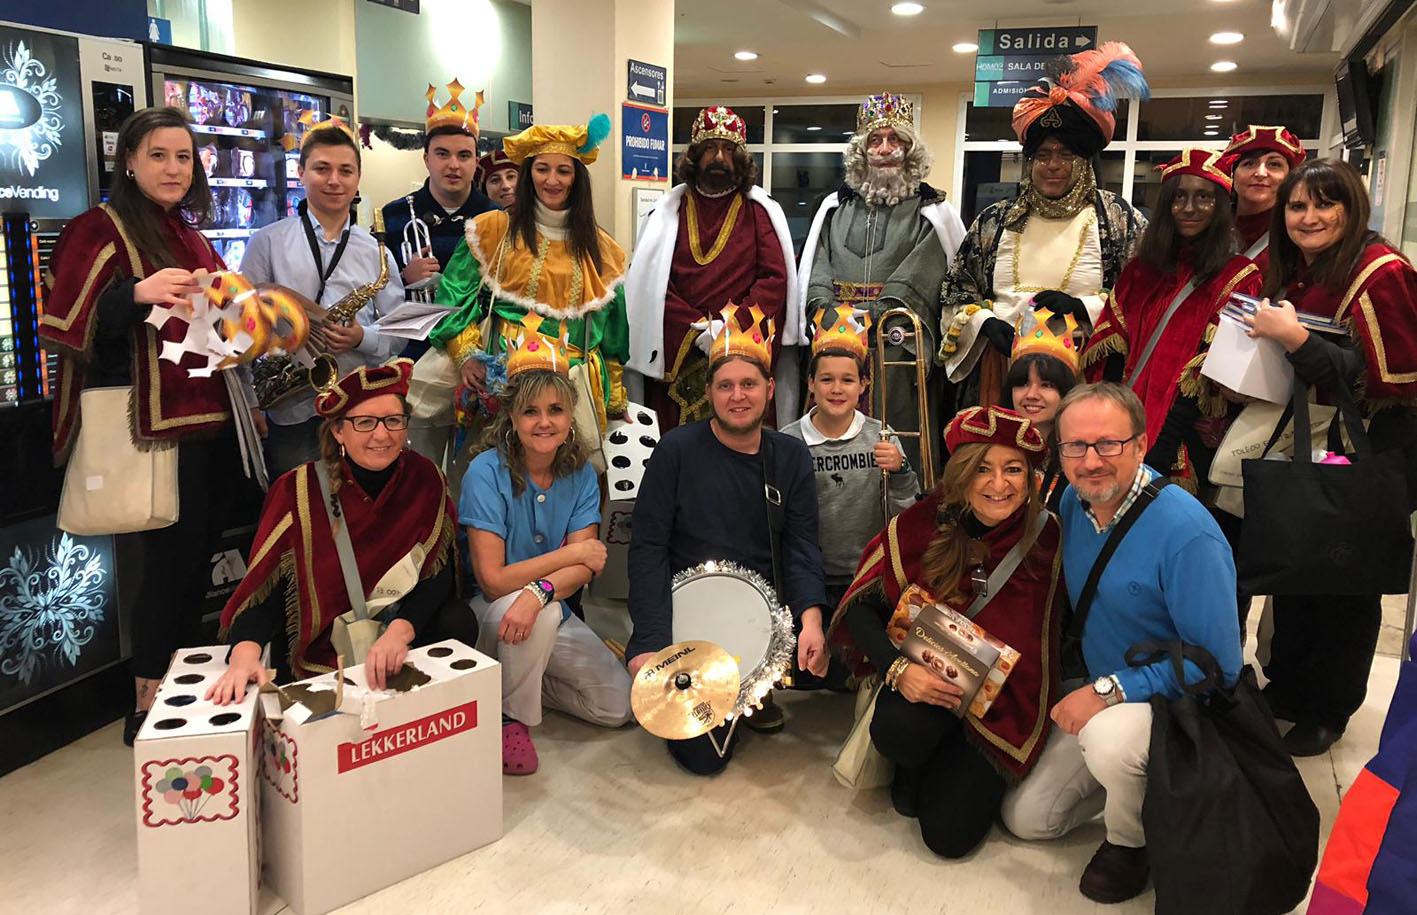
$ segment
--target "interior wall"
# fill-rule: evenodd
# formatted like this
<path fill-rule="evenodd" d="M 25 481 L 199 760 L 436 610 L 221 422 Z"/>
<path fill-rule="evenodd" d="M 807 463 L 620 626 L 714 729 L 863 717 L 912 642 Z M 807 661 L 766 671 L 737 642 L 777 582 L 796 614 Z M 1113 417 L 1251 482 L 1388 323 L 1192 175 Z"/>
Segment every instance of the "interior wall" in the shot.
<path fill-rule="evenodd" d="M 233 21 L 234 55 L 252 60 L 352 76 L 356 74 L 355 0 L 239 0 L 232 5 Z"/>

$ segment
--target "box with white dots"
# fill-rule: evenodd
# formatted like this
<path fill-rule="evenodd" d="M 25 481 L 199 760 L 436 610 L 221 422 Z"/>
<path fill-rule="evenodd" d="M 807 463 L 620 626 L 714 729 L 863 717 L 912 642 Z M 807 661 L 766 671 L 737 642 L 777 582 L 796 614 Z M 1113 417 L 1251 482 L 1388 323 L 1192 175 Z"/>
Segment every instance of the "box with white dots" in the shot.
<path fill-rule="evenodd" d="M 601 539 L 608 549 L 605 568 L 591 586 L 596 597 L 621 600 L 628 597 L 627 561 L 632 511 L 642 478 L 650 457 L 661 436 L 658 419 L 653 410 L 630 402 L 622 420 L 611 420 L 603 444 L 607 462 L 606 481 L 608 495 L 602 507 Z"/>

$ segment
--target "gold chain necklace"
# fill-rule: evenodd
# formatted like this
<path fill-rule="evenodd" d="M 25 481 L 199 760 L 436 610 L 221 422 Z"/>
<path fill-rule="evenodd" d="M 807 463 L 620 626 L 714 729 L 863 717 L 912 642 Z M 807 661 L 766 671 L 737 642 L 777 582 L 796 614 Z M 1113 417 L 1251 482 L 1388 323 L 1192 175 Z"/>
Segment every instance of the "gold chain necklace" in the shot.
<path fill-rule="evenodd" d="M 707 255 L 703 254 L 700 241 L 697 212 L 693 191 L 689 190 L 686 195 L 687 205 L 687 219 L 691 254 L 698 265 L 707 266 L 718 257 L 726 246 L 742 206 L 743 198 L 741 194 L 735 196 L 713 246 Z"/>
<path fill-rule="evenodd" d="M 1058 285 L 1054 287 L 1024 285 L 1020 284 L 1019 263 L 1020 251 L 1023 239 L 1023 233 L 1019 232 L 1013 248 L 1011 261 L 1013 290 L 1017 292 L 1040 292 L 1050 288 L 1066 292 L 1070 280 L 1079 262 L 1081 256 L 1086 246 L 1089 230 L 1096 220 L 1096 210 L 1089 210 L 1082 223 L 1077 245 L 1067 269 Z"/>

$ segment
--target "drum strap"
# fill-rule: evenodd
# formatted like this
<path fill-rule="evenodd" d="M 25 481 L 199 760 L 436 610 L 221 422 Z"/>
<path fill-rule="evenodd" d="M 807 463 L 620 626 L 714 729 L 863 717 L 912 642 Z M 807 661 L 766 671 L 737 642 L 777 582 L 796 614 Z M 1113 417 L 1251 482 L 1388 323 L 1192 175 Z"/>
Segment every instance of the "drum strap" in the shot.
<path fill-rule="evenodd" d="M 782 590 L 785 579 L 783 568 L 781 544 L 781 532 L 785 524 L 785 518 L 781 494 L 775 484 L 776 477 L 772 433 L 766 429 L 762 429 L 760 452 L 762 459 L 765 498 L 769 527 L 771 555 L 772 559 L 773 585 L 779 602 L 784 604 L 788 603 Z"/>

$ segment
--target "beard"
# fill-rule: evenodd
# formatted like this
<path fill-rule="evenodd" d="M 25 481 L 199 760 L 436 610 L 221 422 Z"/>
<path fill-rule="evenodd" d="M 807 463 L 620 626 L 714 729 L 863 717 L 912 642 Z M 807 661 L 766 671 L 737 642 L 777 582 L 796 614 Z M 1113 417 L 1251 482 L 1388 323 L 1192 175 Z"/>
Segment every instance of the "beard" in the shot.
<path fill-rule="evenodd" d="M 732 189 L 738 180 L 734 169 L 719 162 L 715 162 L 699 173 L 698 183 L 702 189 L 711 193 L 720 193 Z"/>
<path fill-rule="evenodd" d="M 920 179 L 914 171 L 905 167 L 906 149 L 898 149 L 892 153 L 878 156 L 867 152 L 865 176 L 858 191 L 869 204 L 893 206 L 914 195 L 919 187 Z"/>
<path fill-rule="evenodd" d="M 714 407 L 713 414 L 715 422 L 726 432 L 736 435 L 742 435 L 750 433 L 758 429 L 762 426 L 766 410 L 766 403 L 763 408 L 754 417 L 740 422 L 736 422 L 720 413 Z"/>

